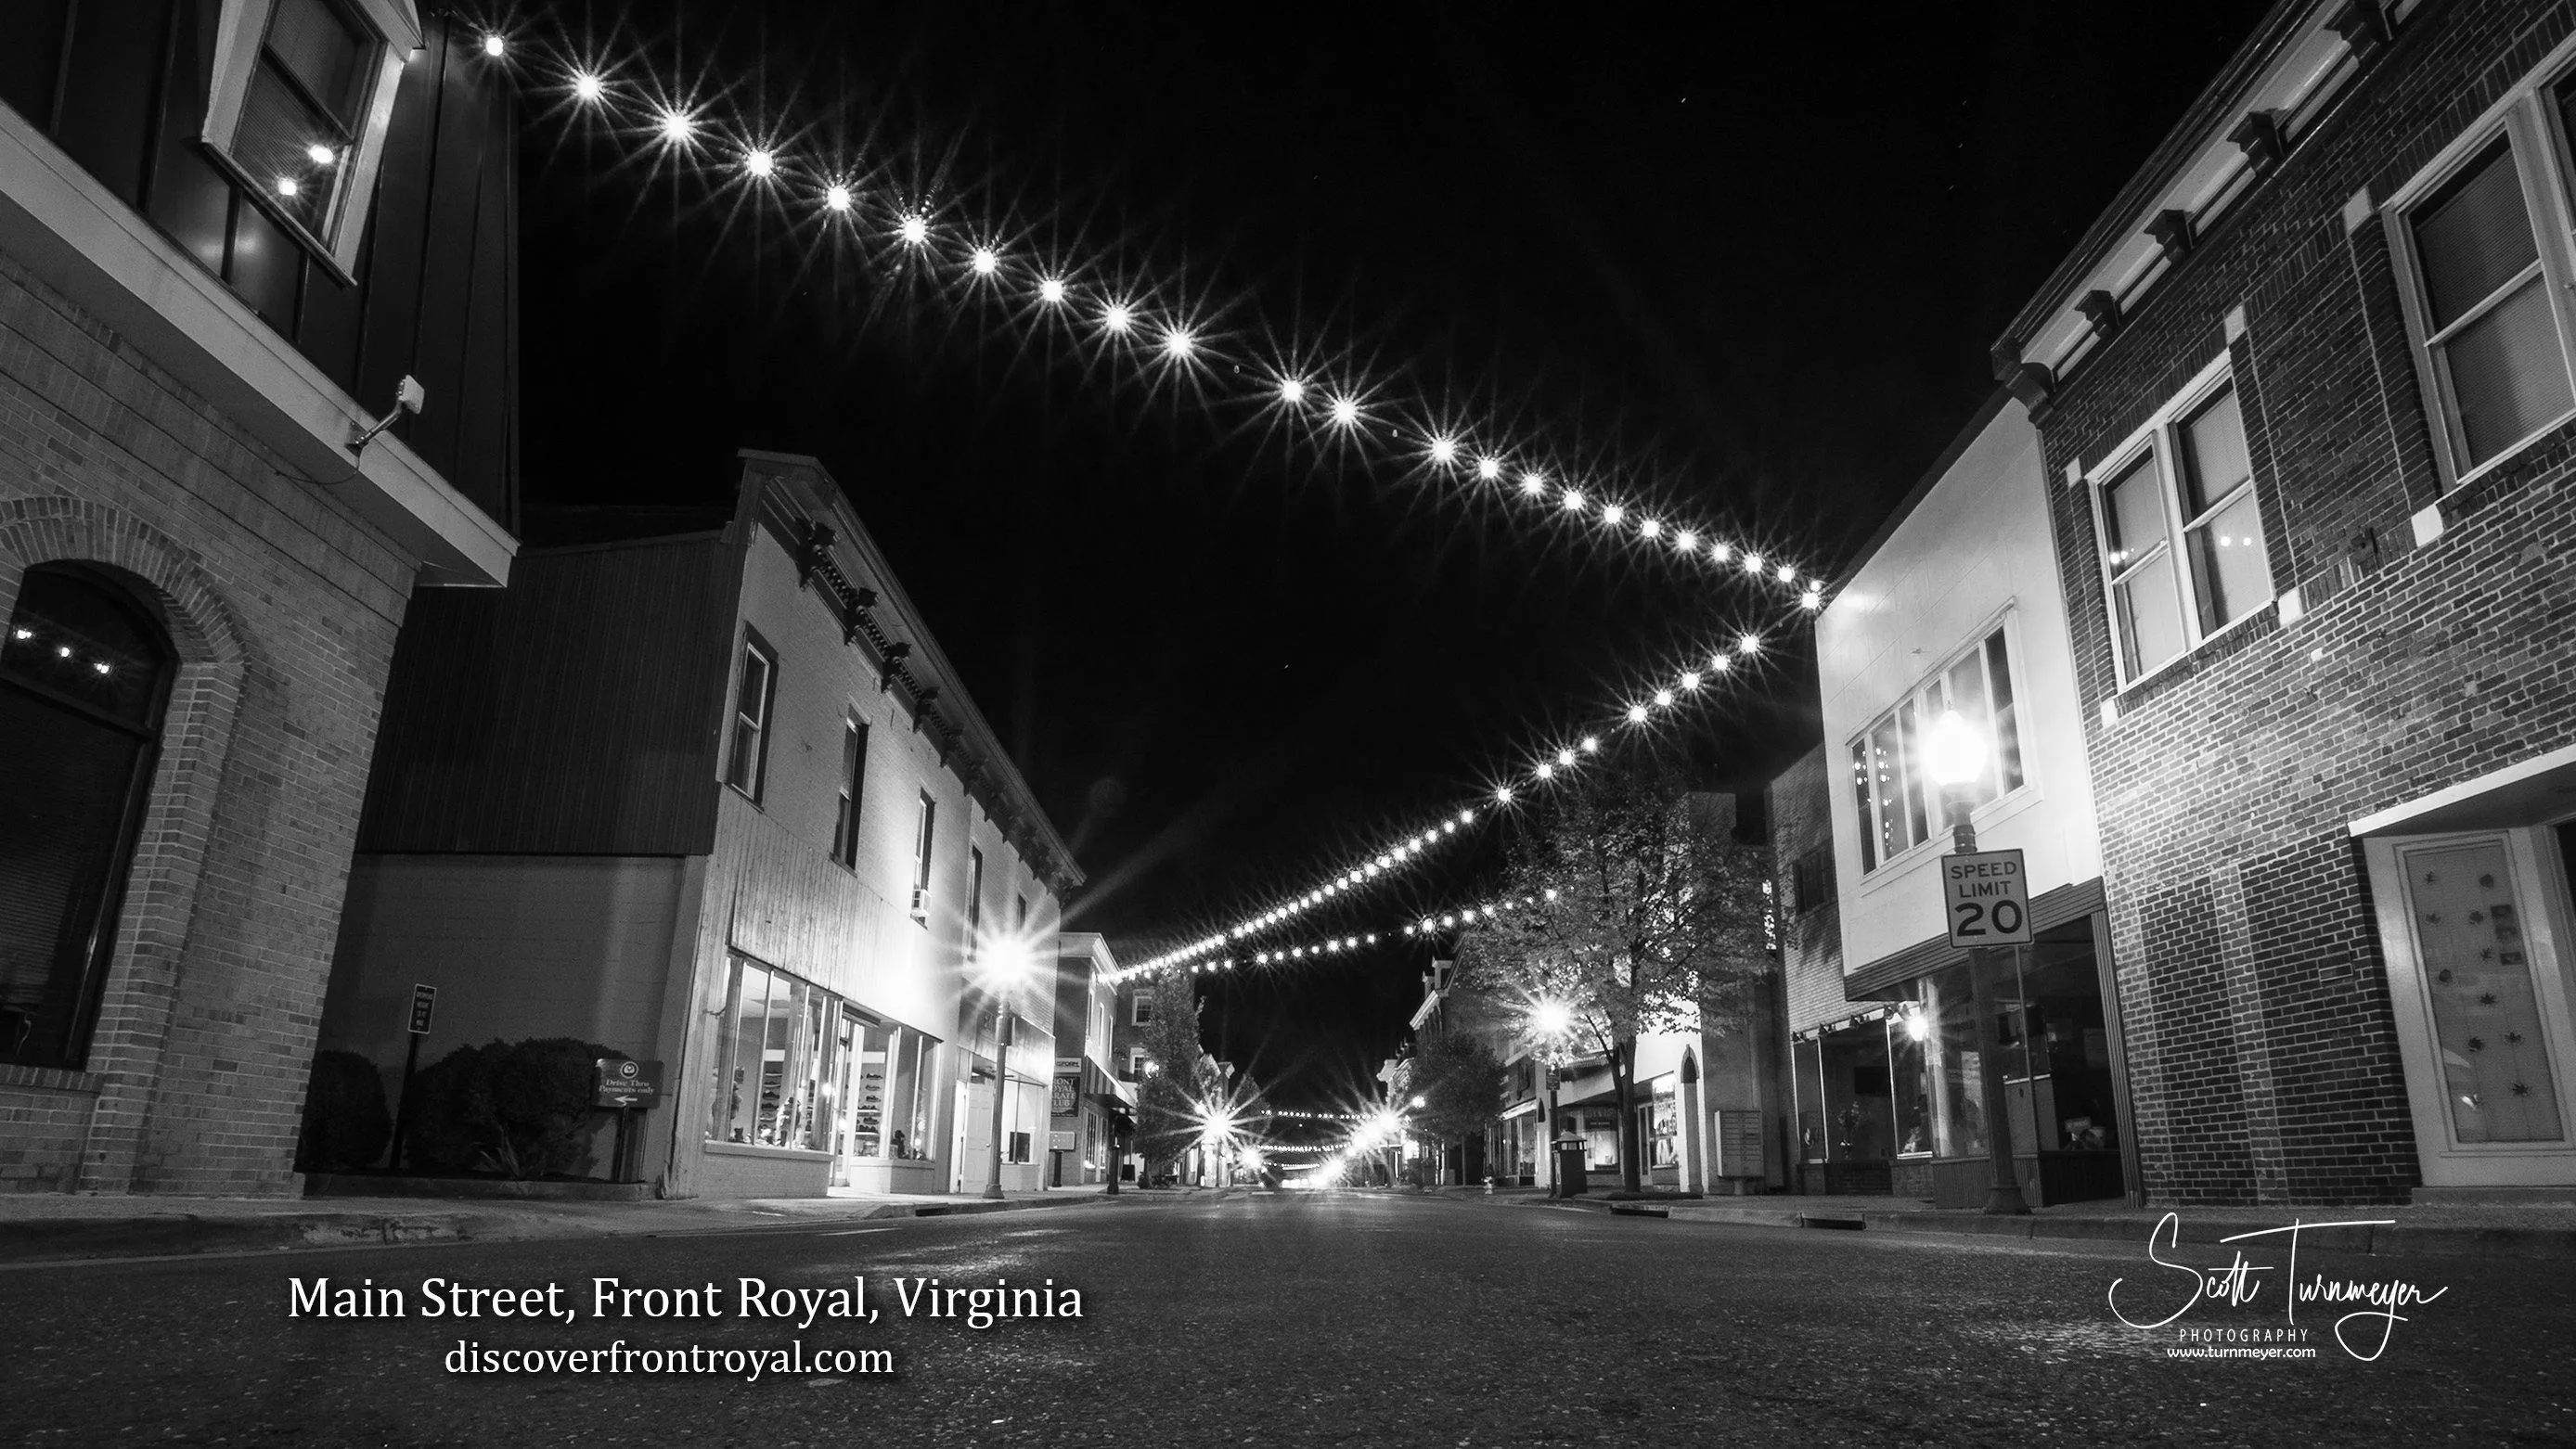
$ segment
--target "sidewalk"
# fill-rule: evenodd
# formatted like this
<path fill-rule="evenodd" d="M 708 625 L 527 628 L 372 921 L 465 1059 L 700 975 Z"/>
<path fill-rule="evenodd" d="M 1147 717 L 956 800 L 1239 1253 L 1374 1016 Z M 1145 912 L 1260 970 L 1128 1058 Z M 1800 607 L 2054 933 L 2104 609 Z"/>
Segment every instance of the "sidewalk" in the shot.
<path fill-rule="evenodd" d="M 1131 1201 L 1179 1201 L 1185 1192 L 1123 1190 L 1112 1200 L 1098 1184 L 1010 1194 L 1002 1201 L 955 1195 L 848 1194 L 822 1198 L 603 1202 L 375 1197 L 239 1199 L 51 1194 L 0 1195 L 0 1265 L 73 1260 L 451 1241 L 503 1242 L 572 1237 L 740 1232 L 798 1224 L 957 1215 Z"/>
<path fill-rule="evenodd" d="M 2280 1206 L 2174 1207 L 2181 1242 L 2208 1245 L 2236 1233 L 2303 1223 L 2375 1224 L 2305 1229 L 2299 1237 L 2303 1247 L 2370 1254 L 2576 1259 L 2576 1201 L 2503 1203 L 2434 1203 L 2353 1207 Z M 1974 1209 L 1936 1209 L 1929 1201 L 1878 1196 L 1772 1196 L 1616 1202 L 1581 1197 L 1557 1203 L 1522 1193 L 1515 1200 L 1599 1212 L 1740 1225 L 2124 1242 L 2143 1247 L 2169 1209 L 2135 1209 L 2116 1201 L 2054 1205 L 2020 1217 L 1989 1217 Z"/>

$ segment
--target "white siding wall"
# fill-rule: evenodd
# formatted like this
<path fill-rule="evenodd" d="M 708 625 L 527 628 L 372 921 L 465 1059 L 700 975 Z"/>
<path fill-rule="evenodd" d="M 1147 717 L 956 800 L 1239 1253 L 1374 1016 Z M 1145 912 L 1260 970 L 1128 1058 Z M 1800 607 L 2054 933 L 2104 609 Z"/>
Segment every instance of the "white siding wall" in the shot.
<path fill-rule="evenodd" d="M 1974 817 L 1981 849 L 2024 849 L 2032 894 L 2097 877 L 2101 870 L 2097 824 L 2037 434 L 2020 405 L 2008 402 L 1822 613 L 1816 629 L 1845 969 L 1853 971 L 1945 930 L 1933 861 L 1950 847 L 1937 819 L 1934 839 L 1864 875 L 1850 764 L 1850 741 L 1945 662 L 2002 621 L 2010 629 L 2026 787 L 1981 808 Z"/>

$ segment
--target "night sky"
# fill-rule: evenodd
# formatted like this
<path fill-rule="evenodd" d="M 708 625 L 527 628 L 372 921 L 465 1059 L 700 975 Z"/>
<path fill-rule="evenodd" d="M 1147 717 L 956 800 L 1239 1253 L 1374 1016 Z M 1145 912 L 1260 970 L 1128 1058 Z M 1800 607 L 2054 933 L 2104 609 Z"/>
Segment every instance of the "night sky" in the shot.
<path fill-rule="evenodd" d="M 1905 7 L 1632 6 L 1610 15 L 1563 8 L 647 4 L 537 8 L 513 20 L 798 125 L 798 144 L 863 156 L 862 183 L 928 199 L 941 215 L 1008 216 L 1028 245 L 1104 259 L 1161 299 L 1192 298 L 1239 347 L 1305 346 L 1545 435 L 1610 474 L 1651 479 L 1695 512 L 1831 576 L 1992 389 L 1987 345 L 2260 17 L 2258 5 Z M 1723 629 L 1777 619 L 1779 597 L 1533 523 L 1529 509 L 1285 445 L 1234 410 L 1147 388 L 931 278 L 840 252 L 801 256 L 783 221 L 711 195 L 706 181 L 618 164 L 633 148 L 582 134 L 532 92 L 522 185 L 524 485 L 528 502 L 722 502 L 739 446 L 817 454 L 840 480 L 1090 876 L 1065 923 L 1110 934 L 1130 961 L 1212 928 L 1457 803 L 1626 702 L 1622 690 Z M 1404 944 L 1210 989 L 1211 1044 L 1294 1106 L 1355 1096 L 1418 999 L 1427 953 Z M 1816 741 L 1811 661 L 1775 650 L 1760 689 L 1691 716 L 1710 788 L 1753 788 Z M 1374 930 L 1465 897 L 1495 854 L 1488 838 L 1305 919 L 1306 935 Z"/>

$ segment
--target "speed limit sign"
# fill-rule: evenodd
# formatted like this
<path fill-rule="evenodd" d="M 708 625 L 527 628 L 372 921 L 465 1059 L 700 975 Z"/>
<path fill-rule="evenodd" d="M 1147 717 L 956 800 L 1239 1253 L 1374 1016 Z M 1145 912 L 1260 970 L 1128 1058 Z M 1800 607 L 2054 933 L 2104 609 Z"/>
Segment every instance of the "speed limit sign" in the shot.
<path fill-rule="evenodd" d="M 1940 858 L 1949 943 L 1964 948 L 2032 943 L 2030 904 L 2022 850 L 2010 850 L 1948 855 Z"/>

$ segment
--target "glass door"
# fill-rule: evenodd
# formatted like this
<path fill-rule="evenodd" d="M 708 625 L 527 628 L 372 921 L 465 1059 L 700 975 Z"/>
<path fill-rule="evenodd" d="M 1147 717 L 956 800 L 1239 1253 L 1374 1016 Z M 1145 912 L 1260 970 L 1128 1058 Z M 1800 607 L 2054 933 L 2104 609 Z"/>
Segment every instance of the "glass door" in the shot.
<path fill-rule="evenodd" d="M 2571 1111 L 2571 1028 L 2563 952 L 2568 883 L 2559 840 L 2548 829 L 2517 829 L 2369 843 L 2373 882 L 2424 1181 L 2431 1187 L 2576 1183 L 2576 1111 Z"/>

